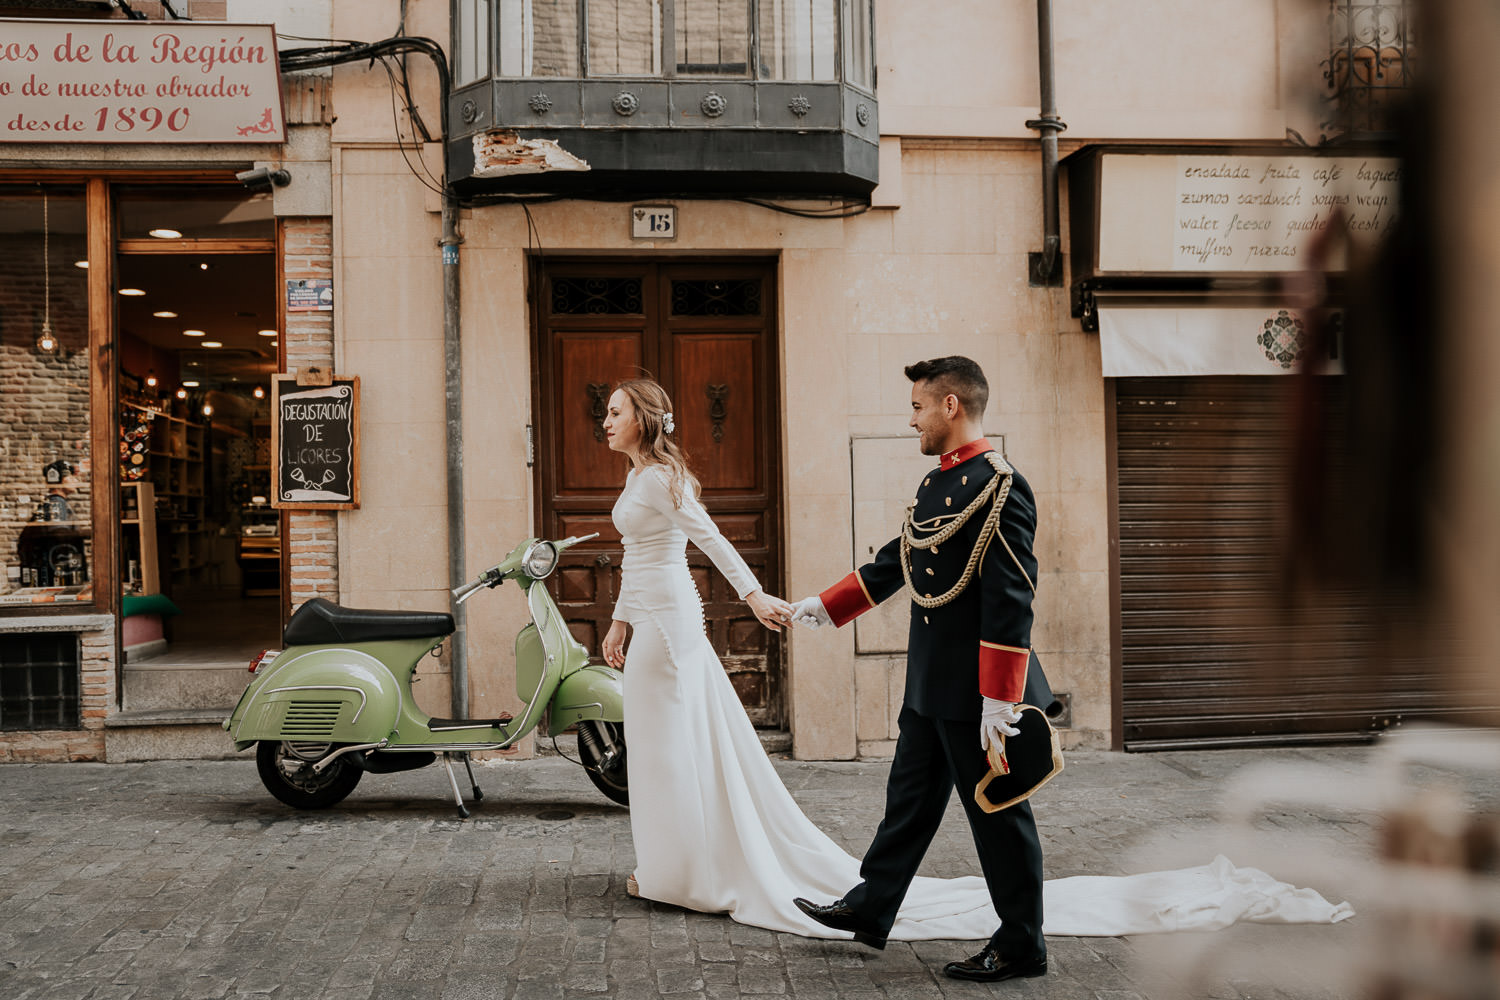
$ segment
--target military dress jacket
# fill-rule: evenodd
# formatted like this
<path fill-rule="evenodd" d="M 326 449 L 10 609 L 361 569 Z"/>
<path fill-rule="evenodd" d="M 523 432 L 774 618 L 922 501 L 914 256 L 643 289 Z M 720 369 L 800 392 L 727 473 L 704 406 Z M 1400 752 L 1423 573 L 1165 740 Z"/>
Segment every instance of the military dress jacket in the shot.
<path fill-rule="evenodd" d="M 1038 668 L 1028 685 L 1028 665 L 1035 662 L 1031 654 L 1032 605 L 1037 566 L 1033 551 L 1037 507 L 1030 487 L 1021 475 L 1011 470 L 1012 480 L 1001 510 L 997 532 L 984 548 L 967 584 L 950 602 L 934 608 L 912 602 L 904 703 L 922 715 L 957 720 L 978 719 L 983 695 L 1007 702 L 1023 702 L 1027 694 L 1044 699 L 1044 710 L 1053 698 Z M 939 466 L 923 479 L 908 517 L 918 539 L 929 538 L 967 509 L 998 473 L 987 456 L 995 448 L 981 438 L 941 457 Z M 840 627 L 905 588 L 900 535 L 882 547 L 874 558 L 819 595 L 833 622 Z M 911 581 L 914 592 L 933 599 L 945 594 L 961 580 L 999 490 L 947 541 L 931 549 L 910 549 Z"/>

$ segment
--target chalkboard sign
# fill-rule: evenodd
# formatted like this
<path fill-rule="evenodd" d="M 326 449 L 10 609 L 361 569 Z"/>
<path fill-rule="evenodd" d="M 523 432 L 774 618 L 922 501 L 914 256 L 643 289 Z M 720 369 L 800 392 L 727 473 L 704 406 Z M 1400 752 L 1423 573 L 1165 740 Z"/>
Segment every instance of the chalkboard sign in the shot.
<path fill-rule="evenodd" d="M 295 375 L 273 377 L 272 421 L 273 507 L 301 509 L 353 509 L 359 507 L 359 377 L 333 377 L 331 385 L 298 385 Z"/>

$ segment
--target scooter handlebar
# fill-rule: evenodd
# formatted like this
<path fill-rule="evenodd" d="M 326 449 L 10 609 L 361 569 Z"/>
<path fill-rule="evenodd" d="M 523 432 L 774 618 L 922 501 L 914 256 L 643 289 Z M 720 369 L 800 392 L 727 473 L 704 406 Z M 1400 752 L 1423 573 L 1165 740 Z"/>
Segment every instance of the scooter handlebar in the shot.
<path fill-rule="evenodd" d="M 483 587 L 493 587 L 503 583 L 506 575 L 500 567 L 509 565 L 508 561 L 491 568 L 471 582 L 452 589 L 450 592 L 456 603 L 461 604 Z M 599 533 L 595 532 L 582 536 L 573 536 L 551 543 L 559 551 L 599 537 Z"/>

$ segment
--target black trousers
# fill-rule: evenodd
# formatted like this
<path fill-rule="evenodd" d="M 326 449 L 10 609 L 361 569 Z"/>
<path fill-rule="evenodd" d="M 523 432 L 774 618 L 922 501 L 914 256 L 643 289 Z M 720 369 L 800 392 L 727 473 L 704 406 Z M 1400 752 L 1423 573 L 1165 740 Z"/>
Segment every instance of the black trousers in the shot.
<path fill-rule="evenodd" d="M 972 791 L 988 770 L 987 759 L 979 744 L 979 724 L 927 717 L 904 706 L 898 720 L 900 732 L 888 781 L 885 814 L 861 866 L 862 882 L 843 898 L 874 929 L 888 931 L 942 819 L 952 790 L 957 786 L 970 825 L 981 868 L 1001 924 L 990 940 L 1004 960 L 1023 960 L 1044 955 L 1042 892 L 1042 851 L 1029 801 L 992 813 L 985 813 L 974 801 Z"/>

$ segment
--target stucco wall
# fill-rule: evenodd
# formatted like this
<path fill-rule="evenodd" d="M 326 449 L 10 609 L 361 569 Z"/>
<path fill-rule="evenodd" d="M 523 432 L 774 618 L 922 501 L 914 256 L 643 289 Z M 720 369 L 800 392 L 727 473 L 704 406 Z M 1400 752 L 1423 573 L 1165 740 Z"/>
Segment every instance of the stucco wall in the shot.
<path fill-rule="evenodd" d="M 854 494 L 850 438 L 874 433 L 908 438 L 909 386 L 900 369 L 913 360 L 949 353 L 969 353 L 985 367 L 995 385 L 986 424 L 1036 489 L 1041 510 L 1037 644 L 1057 687 L 1075 695 L 1075 727 L 1069 741 L 1102 745 L 1108 729 L 1107 565 L 1102 390 L 1095 339 L 1077 332 L 1060 289 L 1027 288 L 1025 260 L 1039 233 L 1035 152 L 1019 142 L 907 142 L 901 157 L 903 204 L 843 220 L 800 219 L 735 202 L 681 201 L 676 242 L 659 246 L 630 240 L 626 204 L 567 201 L 533 205 L 534 237 L 519 206 L 491 206 L 465 212 L 462 247 L 466 498 L 469 568 L 476 573 L 532 530 L 534 504 L 524 434 L 531 420 L 529 316 L 525 299 L 525 256 L 538 239 L 548 252 L 615 254 L 737 253 L 779 256 L 788 597 L 799 597 L 827 586 L 854 565 L 854 503 L 888 499 Z M 340 576 L 347 602 L 370 606 L 445 608 L 441 314 L 436 217 L 397 151 L 347 147 L 337 156 L 340 369 L 361 375 L 364 403 L 364 507 L 345 516 Z M 885 750 L 900 698 L 900 657 L 856 657 L 852 629 L 791 636 L 787 701 L 799 756 L 846 757 Z M 469 662 L 475 712 L 515 708 L 509 643 L 523 619 L 502 592 L 471 602 Z M 418 696 L 430 711 L 447 706 L 442 675 Z"/>

